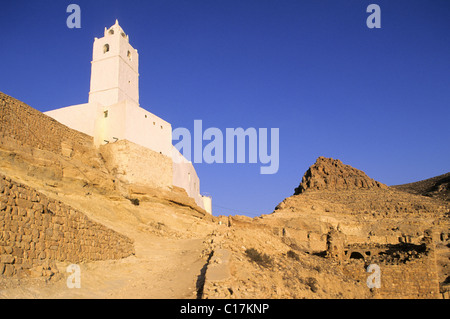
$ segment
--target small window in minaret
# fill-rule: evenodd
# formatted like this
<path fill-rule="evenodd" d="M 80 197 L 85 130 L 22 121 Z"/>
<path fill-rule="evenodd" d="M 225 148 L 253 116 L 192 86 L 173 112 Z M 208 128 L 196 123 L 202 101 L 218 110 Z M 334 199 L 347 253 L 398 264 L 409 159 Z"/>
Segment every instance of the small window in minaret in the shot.
<path fill-rule="evenodd" d="M 127 55 L 128 58 L 131 62 L 132 59 L 131 52 L 129 51 L 128 50 Z"/>
<path fill-rule="evenodd" d="M 107 118 L 108 116 L 108 110 L 104 111 L 104 118 Z"/>
<path fill-rule="evenodd" d="M 110 46 L 109 48 L 109 44 L 105 44 L 103 48 L 103 53 L 105 53 L 109 52 Z"/>

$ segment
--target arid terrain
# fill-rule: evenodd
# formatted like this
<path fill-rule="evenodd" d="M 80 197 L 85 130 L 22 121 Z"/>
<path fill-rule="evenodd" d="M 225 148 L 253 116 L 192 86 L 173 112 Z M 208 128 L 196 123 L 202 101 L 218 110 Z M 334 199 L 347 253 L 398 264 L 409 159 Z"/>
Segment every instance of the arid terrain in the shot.
<path fill-rule="evenodd" d="M 91 137 L 70 129 L 16 99 L 0 92 L 0 298 L 302 298 L 450 298 L 450 209 L 448 179 L 450 173 L 416 183 L 390 187 L 367 176 L 364 172 L 335 159 L 319 157 L 299 180 L 299 185 L 292 185 L 293 195 L 281 201 L 271 214 L 251 218 L 244 216 L 210 216 L 180 189 L 129 184 L 109 165 L 99 149 L 95 148 Z M 369 264 L 377 264 L 381 271 L 381 287 L 369 287 L 367 279 L 370 274 L 366 270 Z M 80 267 L 81 288 L 68 288 L 67 280 L 71 274 L 66 268 L 73 263 Z"/>
<path fill-rule="evenodd" d="M 404 191 L 409 193 L 436 198 L 446 201 L 450 201 L 450 172 L 445 174 L 441 175 L 421 181 L 400 185 L 391 186 L 398 190 Z"/>

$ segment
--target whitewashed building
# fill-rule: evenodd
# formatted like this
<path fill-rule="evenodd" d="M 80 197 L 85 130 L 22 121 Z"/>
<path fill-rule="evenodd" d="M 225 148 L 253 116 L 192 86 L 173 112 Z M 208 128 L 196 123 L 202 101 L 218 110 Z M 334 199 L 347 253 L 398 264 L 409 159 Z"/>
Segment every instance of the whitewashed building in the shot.
<path fill-rule="evenodd" d="M 137 50 L 133 48 L 129 42 L 129 38 L 116 20 L 115 24 L 109 28 L 105 28 L 103 38 L 95 38 L 93 46 L 93 56 L 91 64 L 91 77 L 88 103 L 64 107 L 44 113 L 65 125 L 93 137 L 95 145 L 105 152 L 114 153 L 109 157 L 113 160 L 120 175 L 130 183 L 143 184 L 149 184 L 160 187 L 168 187 L 175 186 L 185 189 L 188 195 L 196 201 L 197 205 L 205 209 L 208 213 L 212 213 L 211 202 L 211 197 L 200 195 L 200 181 L 191 162 L 186 160 L 182 155 L 172 144 L 172 129 L 171 124 L 139 106 L 139 56 Z"/>

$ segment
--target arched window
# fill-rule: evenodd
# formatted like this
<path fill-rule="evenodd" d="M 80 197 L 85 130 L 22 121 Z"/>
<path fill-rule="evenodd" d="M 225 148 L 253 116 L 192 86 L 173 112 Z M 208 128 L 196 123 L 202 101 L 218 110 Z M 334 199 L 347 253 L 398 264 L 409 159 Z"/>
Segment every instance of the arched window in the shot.
<path fill-rule="evenodd" d="M 350 256 L 350 259 L 364 259 L 364 257 L 361 253 L 357 252 L 352 252 Z"/>
<path fill-rule="evenodd" d="M 132 56 L 130 51 L 128 51 L 127 54 L 128 59 L 131 61 L 132 60 Z"/>
<path fill-rule="evenodd" d="M 110 29 L 109 32 L 110 35 L 113 35 L 114 34 L 114 30 L 112 29 Z"/>
<path fill-rule="evenodd" d="M 109 44 L 105 44 L 103 48 L 103 53 L 105 53 L 109 52 L 110 49 Z"/>

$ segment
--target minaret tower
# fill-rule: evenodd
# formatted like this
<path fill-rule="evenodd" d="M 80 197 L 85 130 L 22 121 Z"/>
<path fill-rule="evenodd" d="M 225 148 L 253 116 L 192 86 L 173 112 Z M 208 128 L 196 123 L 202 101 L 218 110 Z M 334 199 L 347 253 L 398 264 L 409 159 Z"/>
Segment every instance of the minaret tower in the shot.
<path fill-rule="evenodd" d="M 129 37 L 125 33 L 116 20 L 115 24 L 108 29 L 105 28 L 104 37 L 99 39 L 95 37 L 93 48 L 93 58 L 91 64 L 91 77 L 89 97 L 89 103 L 98 103 L 104 106 L 112 105 L 125 100 L 139 107 L 139 91 L 138 80 L 139 76 L 138 69 L 138 52 L 129 43 Z"/>

